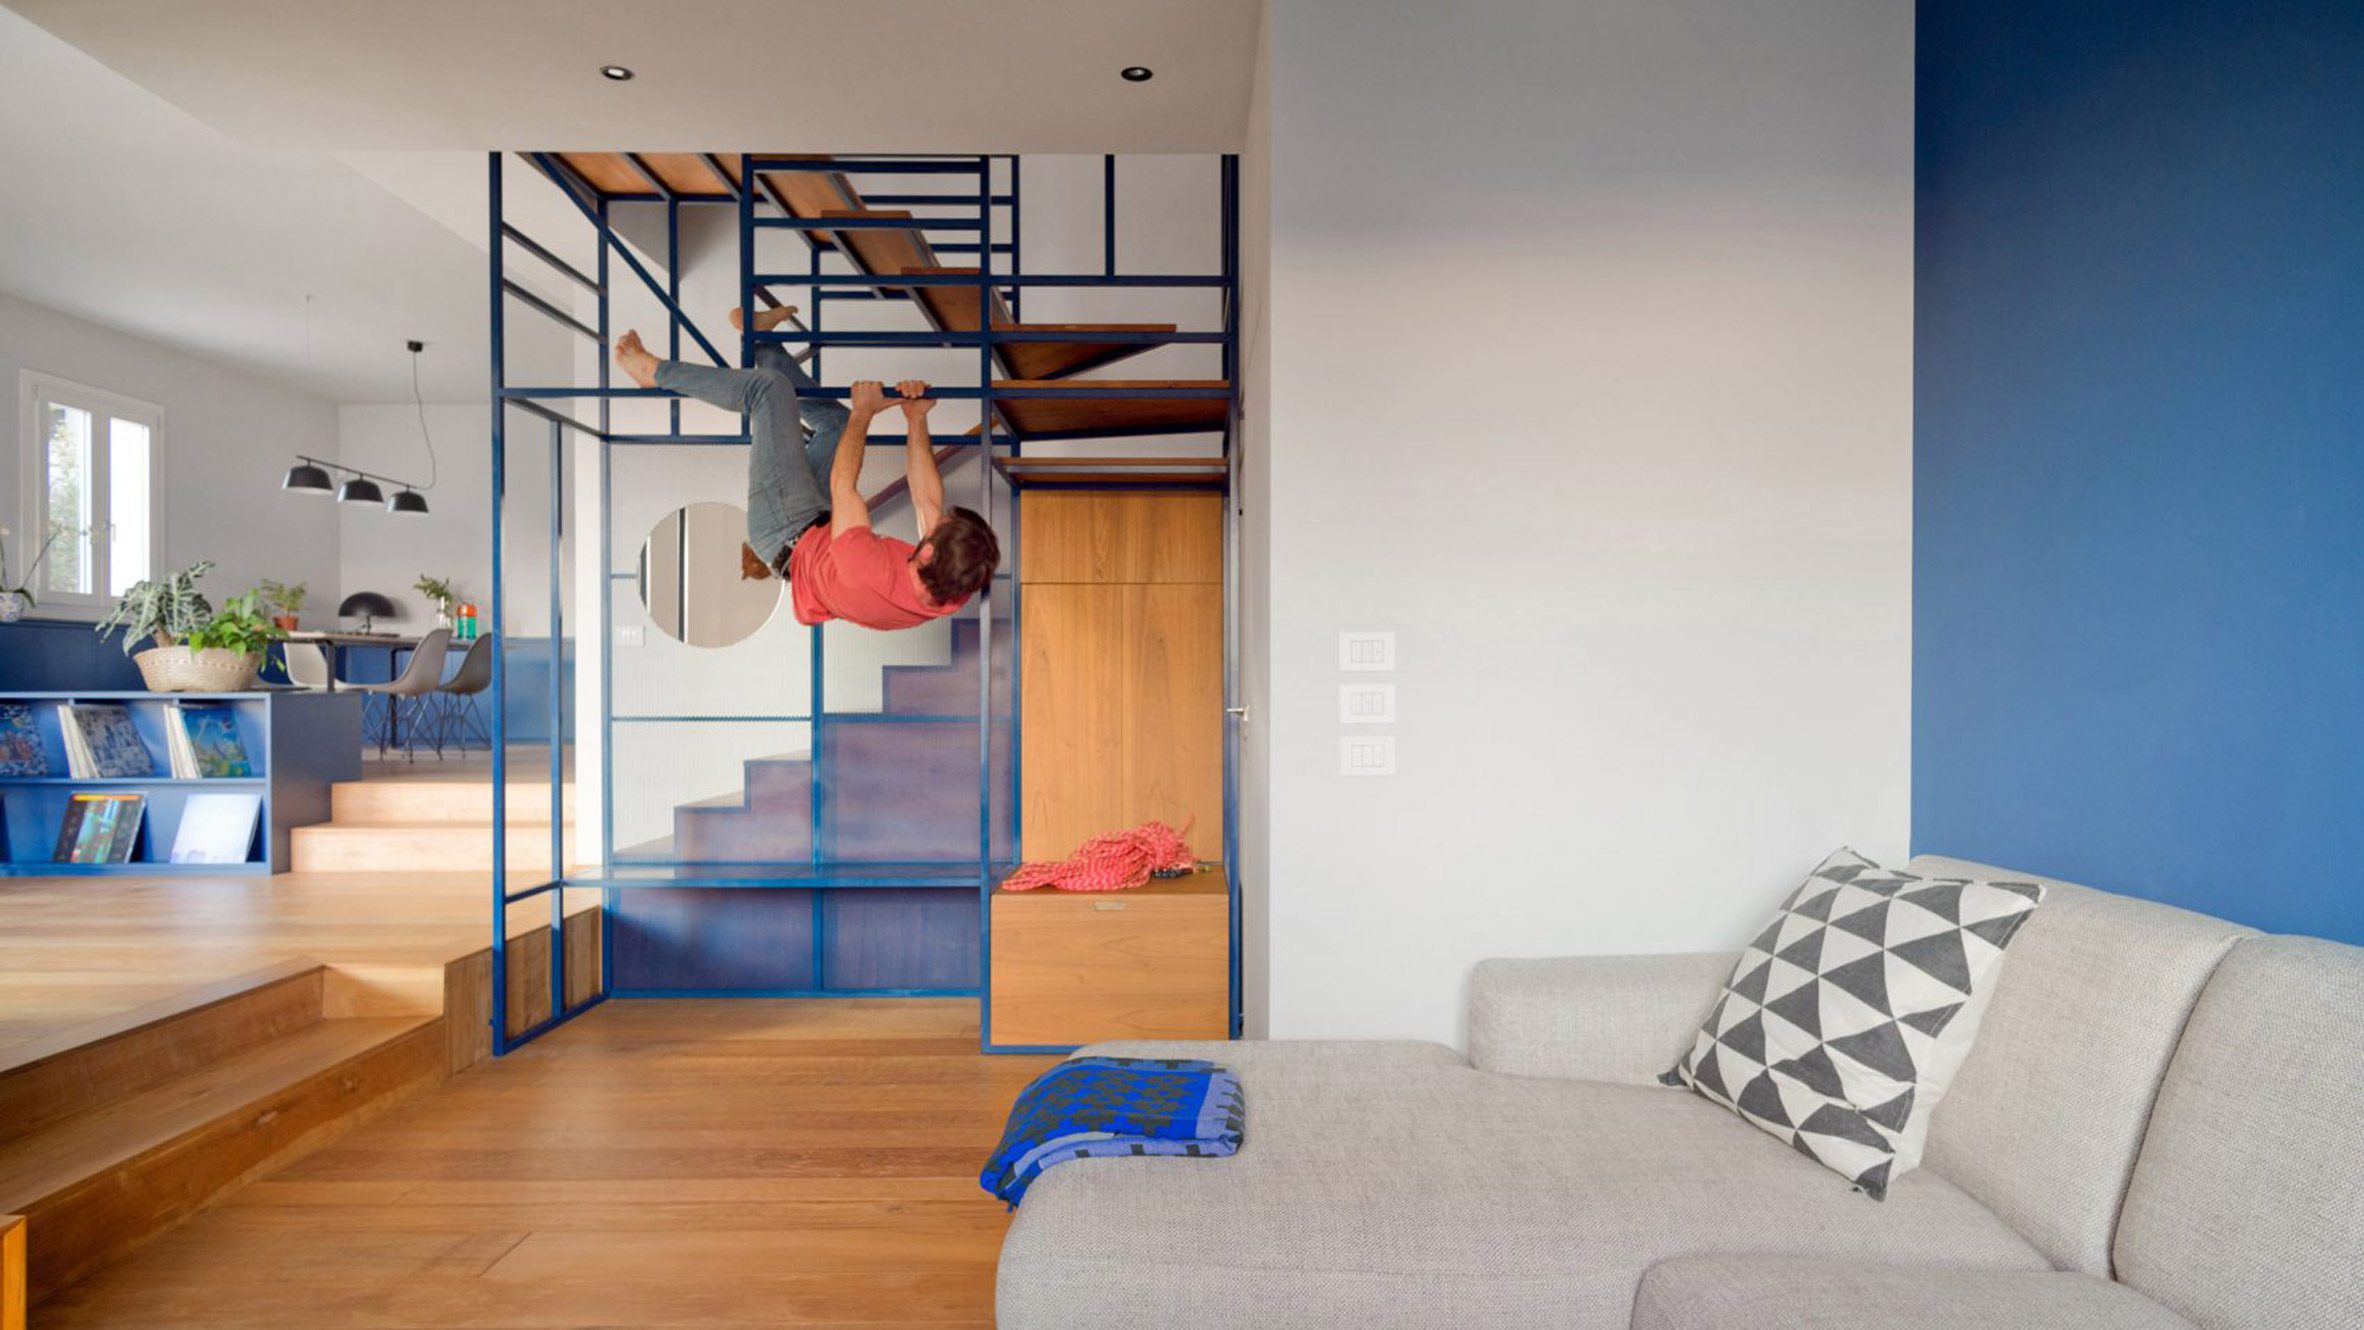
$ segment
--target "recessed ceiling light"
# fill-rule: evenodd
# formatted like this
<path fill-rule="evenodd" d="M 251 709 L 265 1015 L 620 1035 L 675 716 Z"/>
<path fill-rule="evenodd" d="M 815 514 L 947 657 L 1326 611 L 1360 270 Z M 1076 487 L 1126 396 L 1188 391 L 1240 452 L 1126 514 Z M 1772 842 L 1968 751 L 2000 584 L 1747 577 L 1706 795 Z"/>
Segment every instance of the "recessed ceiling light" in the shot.
<path fill-rule="evenodd" d="M 635 76 L 634 71 L 630 68 L 619 65 L 610 64 L 601 66 L 599 73 L 604 77 L 612 81 L 622 82 L 632 80 Z"/>
<path fill-rule="evenodd" d="M 1141 66 L 1131 66 L 1120 70 L 1120 76 L 1127 81 L 1138 83 L 1149 81 L 1154 76 L 1154 71 L 1147 67 Z"/>

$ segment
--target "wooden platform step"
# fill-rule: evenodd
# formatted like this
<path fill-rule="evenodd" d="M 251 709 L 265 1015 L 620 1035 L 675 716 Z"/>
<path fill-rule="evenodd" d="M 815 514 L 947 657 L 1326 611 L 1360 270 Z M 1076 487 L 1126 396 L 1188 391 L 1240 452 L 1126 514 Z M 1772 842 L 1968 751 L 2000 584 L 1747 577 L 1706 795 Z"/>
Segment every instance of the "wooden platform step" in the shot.
<path fill-rule="evenodd" d="M 333 822 L 292 829 L 290 867 L 297 873 L 331 873 L 400 870 L 411 871 L 488 871 L 492 865 L 494 834 L 490 820 L 471 822 Z M 512 871 L 545 872 L 550 858 L 550 831 L 548 822 L 524 822 L 512 818 L 503 837 Z M 571 852 L 577 844 L 575 827 L 567 825 L 566 844 Z"/>
<path fill-rule="evenodd" d="M 27 1219 L 29 1293 L 36 1300 L 184 1217 L 260 1169 L 317 1145 L 367 1107 L 443 1076 L 446 1057 L 442 1018 L 432 1015 L 328 1019 L 323 1016 L 324 969 L 315 962 L 297 961 L 192 991 L 176 999 L 9 1051 L 0 1071 L 0 1209 Z"/>
<path fill-rule="evenodd" d="M 1229 398 L 1218 396 L 1184 398 L 1115 396 L 1054 398 L 996 397 L 994 407 L 1016 432 L 1029 439 L 1079 438 L 1222 431 L 1230 410 Z M 1030 389 L 1082 388 L 1147 391 L 1178 389 L 1229 390 L 1227 380 L 1120 380 L 1092 379 L 1052 381 L 1030 380 L 995 380 L 995 392 Z"/>
<path fill-rule="evenodd" d="M 370 779 L 335 783 L 331 789 L 331 815 L 334 820 L 350 822 L 401 823 L 448 822 L 490 823 L 492 806 L 492 783 L 486 781 L 400 780 Z M 508 820 L 546 823 L 550 820 L 551 798 L 548 780 L 512 778 L 506 792 Z M 562 788 L 562 805 L 569 820 L 574 816 L 575 789 L 571 782 Z"/>

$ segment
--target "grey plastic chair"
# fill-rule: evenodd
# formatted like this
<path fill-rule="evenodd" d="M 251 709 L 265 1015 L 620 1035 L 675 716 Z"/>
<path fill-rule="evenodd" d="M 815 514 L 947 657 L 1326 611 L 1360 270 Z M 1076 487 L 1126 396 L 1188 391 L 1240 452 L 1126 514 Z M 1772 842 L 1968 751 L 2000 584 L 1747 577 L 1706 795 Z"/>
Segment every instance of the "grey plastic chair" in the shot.
<path fill-rule="evenodd" d="M 310 691 L 332 691 L 336 686 L 326 650 L 320 644 L 289 641 L 282 643 L 283 659 L 288 677 L 295 686 Z"/>
<path fill-rule="evenodd" d="M 441 684 L 451 636 L 450 629 L 437 628 L 424 635 L 415 649 L 408 664 L 398 677 L 389 682 L 347 684 L 348 690 L 385 699 L 385 723 L 379 731 L 379 754 L 382 759 L 390 746 L 400 742 L 408 758 L 415 761 L 415 748 L 423 736 L 441 760 L 443 735 L 434 727 L 430 699 Z M 400 731 L 407 711 L 411 735 L 406 741 Z"/>
<path fill-rule="evenodd" d="M 452 742 L 464 754 L 470 737 L 479 738 L 489 750 L 490 733 L 475 716 L 475 698 L 489 689 L 492 679 L 494 633 L 472 639 L 459 666 L 450 679 L 440 684 L 431 699 L 436 708 L 440 740 Z"/>

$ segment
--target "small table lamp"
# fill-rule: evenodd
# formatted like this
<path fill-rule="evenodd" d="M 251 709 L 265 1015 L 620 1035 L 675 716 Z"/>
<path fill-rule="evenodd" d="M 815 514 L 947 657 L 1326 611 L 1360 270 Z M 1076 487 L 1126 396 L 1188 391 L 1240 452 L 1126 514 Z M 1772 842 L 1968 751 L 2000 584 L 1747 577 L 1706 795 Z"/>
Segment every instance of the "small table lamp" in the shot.
<path fill-rule="evenodd" d="M 358 616 L 362 620 L 357 631 L 367 634 L 373 630 L 373 621 L 377 616 L 399 617 L 399 609 L 390 599 L 379 593 L 363 591 L 347 596 L 340 604 L 338 612 L 340 616 Z"/>

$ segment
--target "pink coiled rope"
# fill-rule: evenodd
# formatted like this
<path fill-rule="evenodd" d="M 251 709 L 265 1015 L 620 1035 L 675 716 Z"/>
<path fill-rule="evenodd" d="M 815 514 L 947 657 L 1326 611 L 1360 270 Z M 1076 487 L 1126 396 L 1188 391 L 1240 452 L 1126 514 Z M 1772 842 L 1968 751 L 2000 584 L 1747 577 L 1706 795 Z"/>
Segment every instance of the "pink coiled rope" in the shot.
<path fill-rule="evenodd" d="M 1099 836 L 1088 841 L 1064 861 L 1022 864 L 1001 886 L 1006 891 L 1025 891 L 1047 886 L 1060 891 L 1097 892 L 1125 890 L 1143 886 L 1156 874 L 1179 874 L 1196 870 L 1198 863 L 1180 834 L 1162 822 L 1152 821 L 1132 830 Z"/>

